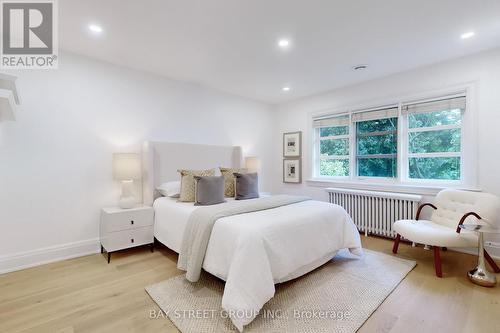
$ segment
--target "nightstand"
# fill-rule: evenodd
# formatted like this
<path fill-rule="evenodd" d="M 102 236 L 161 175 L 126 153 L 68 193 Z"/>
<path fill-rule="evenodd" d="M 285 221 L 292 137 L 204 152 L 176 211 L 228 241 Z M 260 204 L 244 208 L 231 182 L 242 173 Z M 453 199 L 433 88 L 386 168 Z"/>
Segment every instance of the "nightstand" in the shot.
<path fill-rule="evenodd" d="M 103 208 L 101 212 L 100 232 L 101 252 L 107 251 L 108 257 L 108 264 L 110 261 L 111 253 L 116 251 L 149 244 L 151 247 L 151 253 L 154 249 L 154 237 L 153 233 L 154 211 L 152 207 L 142 206 L 129 209 L 124 209 L 116 207 L 108 208 Z"/>

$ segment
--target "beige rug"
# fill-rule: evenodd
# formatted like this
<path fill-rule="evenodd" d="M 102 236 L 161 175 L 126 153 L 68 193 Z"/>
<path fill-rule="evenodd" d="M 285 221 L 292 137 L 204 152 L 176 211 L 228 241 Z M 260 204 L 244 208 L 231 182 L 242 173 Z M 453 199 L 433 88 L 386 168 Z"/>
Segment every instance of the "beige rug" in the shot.
<path fill-rule="evenodd" d="M 330 262 L 303 277 L 276 286 L 276 294 L 263 308 L 260 315 L 249 325 L 245 327 L 244 332 L 356 332 L 384 300 L 414 267 L 417 263 L 365 249 L 365 255 L 360 260 L 344 251 L 340 253 Z M 180 331 L 184 333 L 213 332 L 238 332 L 221 308 L 221 304 L 224 282 L 204 272 L 199 282 L 193 284 L 184 279 L 184 274 L 145 288 L 148 293 Z"/>

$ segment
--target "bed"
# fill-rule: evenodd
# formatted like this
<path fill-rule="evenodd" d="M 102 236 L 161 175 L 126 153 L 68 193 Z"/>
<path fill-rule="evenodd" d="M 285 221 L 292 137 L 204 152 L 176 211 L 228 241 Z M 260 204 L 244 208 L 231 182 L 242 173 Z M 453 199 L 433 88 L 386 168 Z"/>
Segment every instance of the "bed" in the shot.
<path fill-rule="evenodd" d="M 346 211 L 339 206 L 324 202 L 309 200 L 302 201 L 273 208 L 224 217 L 217 220 L 211 231 L 203 262 L 203 270 L 226 281 L 222 304 L 223 309 L 227 311 L 233 323 L 240 331 L 257 316 L 260 309 L 274 294 L 274 285 L 299 277 L 331 260 L 338 250 L 348 248 L 353 254 L 362 255 L 359 233 Z M 177 168 L 196 169 L 212 168 L 220 166 L 241 167 L 241 149 L 237 147 L 228 147 L 169 143 L 147 142 L 143 149 L 144 193 L 145 203 L 153 206 L 155 211 L 155 220 L 154 233 L 157 240 L 178 253 L 181 251 L 189 219 L 197 208 L 191 203 L 180 203 L 175 199 L 159 196 L 154 189 L 163 182 L 177 179 Z M 228 202 L 219 205 L 233 205 L 237 203 L 228 198 Z"/>

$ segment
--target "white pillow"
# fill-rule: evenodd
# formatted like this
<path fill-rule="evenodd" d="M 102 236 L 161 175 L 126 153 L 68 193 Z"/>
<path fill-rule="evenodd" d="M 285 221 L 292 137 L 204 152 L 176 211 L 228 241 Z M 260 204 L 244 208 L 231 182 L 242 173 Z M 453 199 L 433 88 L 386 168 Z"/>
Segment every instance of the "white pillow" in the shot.
<path fill-rule="evenodd" d="M 174 198 L 178 198 L 180 195 L 181 186 L 181 182 L 179 181 L 170 181 L 172 182 L 167 182 L 160 185 L 157 189 L 163 196 Z"/>

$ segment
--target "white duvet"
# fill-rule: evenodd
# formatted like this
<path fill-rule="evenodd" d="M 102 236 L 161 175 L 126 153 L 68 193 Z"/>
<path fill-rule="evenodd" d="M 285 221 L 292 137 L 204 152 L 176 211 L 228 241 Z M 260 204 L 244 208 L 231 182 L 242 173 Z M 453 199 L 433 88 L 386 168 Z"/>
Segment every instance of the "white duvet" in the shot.
<path fill-rule="evenodd" d="M 222 302 L 222 306 L 229 314 L 232 321 L 239 330 L 252 321 L 266 302 L 273 297 L 275 290 L 274 285 L 300 276 L 316 268 L 330 260 L 338 250 L 348 248 L 353 254 L 362 255 L 359 233 L 346 211 L 339 206 L 324 202 L 311 200 L 267 210 L 221 218 L 215 223 L 208 246 L 203 266 L 206 271 L 226 281 Z M 172 199 L 163 197 L 156 200 L 154 204 L 155 212 L 155 237 L 172 250 L 179 251 L 183 236 L 183 232 L 190 214 L 196 207 L 191 203 L 180 203 Z"/>

